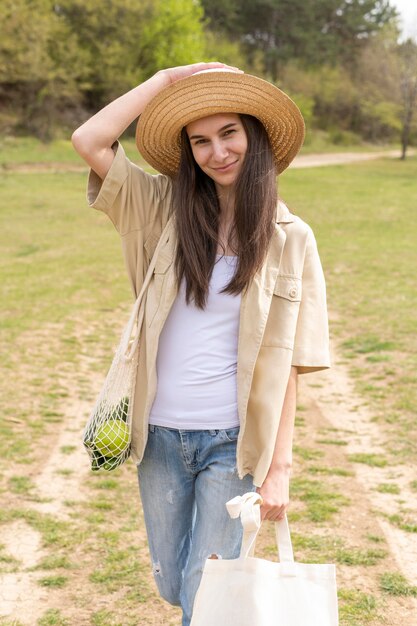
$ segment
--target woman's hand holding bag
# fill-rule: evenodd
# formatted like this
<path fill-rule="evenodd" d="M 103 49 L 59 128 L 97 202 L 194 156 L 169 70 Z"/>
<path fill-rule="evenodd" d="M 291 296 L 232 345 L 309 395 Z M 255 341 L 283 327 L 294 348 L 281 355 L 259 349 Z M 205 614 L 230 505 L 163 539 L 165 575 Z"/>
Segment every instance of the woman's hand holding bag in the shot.
<path fill-rule="evenodd" d="M 240 517 L 244 529 L 240 558 L 229 560 L 207 559 L 195 601 L 191 626 L 338 626 L 337 590 L 335 564 L 306 564 L 295 562 L 292 547 L 287 518 L 275 523 L 276 538 L 280 562 L 273 562 L 253 557 L 256 541 L 261 526 L 260 511 L 261 498 L 257 493 L 251 492 L 228 501 L 226 505 L 231 518 Z"/>

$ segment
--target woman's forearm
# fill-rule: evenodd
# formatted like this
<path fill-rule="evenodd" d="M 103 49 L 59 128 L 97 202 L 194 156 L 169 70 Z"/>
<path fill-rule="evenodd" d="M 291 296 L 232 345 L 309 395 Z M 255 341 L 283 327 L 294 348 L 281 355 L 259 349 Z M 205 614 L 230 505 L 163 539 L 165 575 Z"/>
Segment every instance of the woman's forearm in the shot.
<path fill-rule="evenodd" d="M 119 97 L 99 111 L 73 132 L 72 142 L 76 150 L 80 155 L 96 172 L 103 180 L 112 164 L 114 154 L 111 147 L 124 131 L 144 110 L 147 104 L 162 90 L 170 84 L 178 80 L 199 71 L 218 68 L 225 68 L 237 71 L 236 69 L 219 62 L 212 62 L 208 63 L 198 63 L 161 70 L 146 81 Z"/>
<path fill-rule="evenodd" d="M 281 519 L 284 515 L 289 503 L 289 486 L 292 463 L 292 450 L 294 426 L 296 409 L 297 377 L 297 368 L 292 366 L 285 396 L 272 460 L 267 476 L 261 487 L 256 488 L 262 497 L 263 501 L 261 508 L 261 518 L 275 521 Z"/>
<path fill-rule="evenodd" d="M 169 77 L 162 70 L 148 80 L 118 98 L 99 111 L 76 130 L 72 136 L 72 142 L 75 149 L 93 170 L 104 180 L 112 164 L 114 157 L 112 146 L 124 131 L 142 112 L 150 100 L 164 87 L 169 83 Z"/>
<path fill-rule="evenodd" d="M 169 75 L 162 70 L 146 81 L 119 97 L 99 111 L 73 132 L 72 139 L 73 143 L 77 150 L 85 152 L 97 151 L 111 147 L 124 131 L 142 112 L 150 100 L 165 87 L 170 83 Z"/>
<path fill-rule="evenodd" d="M 298 375 L 296 367 L 292 367 L 289 378 L 281 414 L 280 422 L 275 445 L 273 457 L 269 472 L 282 468 L 291 468 L 292 464 L 292 449 L 295 419 L 297 396 L 297 383 Z"/>

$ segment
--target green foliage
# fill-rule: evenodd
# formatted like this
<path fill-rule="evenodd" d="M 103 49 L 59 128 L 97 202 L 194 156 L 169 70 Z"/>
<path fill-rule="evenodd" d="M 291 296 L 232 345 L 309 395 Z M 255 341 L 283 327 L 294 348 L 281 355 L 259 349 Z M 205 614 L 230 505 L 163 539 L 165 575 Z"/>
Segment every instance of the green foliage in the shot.
<path fill-rule="evenodd" d="M 207 30 L 205 34 L 205 54 L 204 58 L 208 61 L 220 61 L 239 68 L 246 71 L 253 71 L 253 66 L 249 66 L 239 43 L 231 40 L 225 35 L 219 32 Z"/>
<path fill-rule="evenodd" d="M 313 124 L 314 102 L 312 97 L 302 93 L 288 93 L 292 99 L 294 99 L 302 114 L 304 119 L 307 131 Z"/>
<path fill-rule="evenodd" d="M 48 141 L 59 129 L 60 121 L 70 128 L 76 125 L 75 118 L 80 118 L 83 108 L 97 109 L 144 80 L 161 68 L 200 60 L 204 55 L 203 11 L 198 1 L 189 0 L 63 0 L 58 4 L 48 0 L 4 0 L 0 17 L 0 85 L 7 85 L 8 89 L 4 91 L 3 111 L 0 117 L 0 127 L 7 131 L 21 129 Z"/>
<path fill-rule="evenodd" d="M 52 0 L 4 0 L 0 17 L 0 28 L 2 35 L 0 42 L 0 85 L 7 85 L 7 89 L 3 89 L 3 107 L 6 112 L 0 119 L 4 131 L 14 127 L 35 134 L 43 139 L 50 139 L 53 133 L 53 120 L 64 106 L 74 106 L 78 103 L 80 87 L 85 79 L 85 59 L 82 50 L 78 47 L 75 35 L 60 18 Z"/>
<path fill-rule="evenodd" d="M 319 2 L 312 0 L 253 0 L 247 3 L 240 0 L 203 0 L 204 9 L 213 30 L 226 32 L 232 37 L 241 41 L 250 62 L 257 51 L 261 51 L 265 73 L 275 81 L 281 74 L 282 68 L 289 60 L 298 59 L 309 65 L 314 65 L 344 61 L 349 65 L 357 57 L 358 51 L 368 38 L 385 24 L 395 19 L 395 11 L 386 0 L 363 0 L 359 1 L 343 0 L 323 0 Z"/>
<path fill-rule="evenodd" d="M 315 128 L 327 131 L 333 144 L 342 146 L 358 143 L 358 134 L 371 141 L 397 138 L 401 134 L 404 145 L 417 138 L 417 129 L 412 115 L 415 105 L 413 86 L 416 48 L 412 41 L 399 44 L 395 12 L 386 0 L 270 0 L 150 0 L 63 0 L 58 4 L 50 0 L 4 0 L 0 17 L 0 91 L 1 95 L 0 130 L 4 134 L 34 135 L 44 141 L 67 136 L 87 117 L 163 68 L 203 60 L 221 60 L 272 80 L 293 96 L 304 116 L 308 130 Z M 307 133 L 306 144 L 312 142 L 312 135 Z"/>
<path fill-rule="evenodd" d="M 199 3 L 191 0 L 152 0 L 152 17 L 147 23 L 142 33 L 140 61 L 146 77 L 150 76 L 160 69 L 199 61 L 204 55 L 203 11 Z"/>

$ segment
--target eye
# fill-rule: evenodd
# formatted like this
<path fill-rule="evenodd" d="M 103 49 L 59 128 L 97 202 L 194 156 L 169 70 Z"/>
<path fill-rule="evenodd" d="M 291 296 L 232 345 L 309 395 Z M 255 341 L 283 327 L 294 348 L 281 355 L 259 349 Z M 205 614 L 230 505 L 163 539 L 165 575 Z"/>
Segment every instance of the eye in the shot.
<path fill-rule="evenodd" d="M 194 145 L 197 145 L 206 143 L 207 141 L 206 139 L 202 138 L 203 139 L 199 139 L 194 142 Z"/>
<path fill-rule="evenodd" d="M 229 129 L 224 132 L 224 136 L 228 136 L 234 133 L 236 133 L 236 129 Z"/>

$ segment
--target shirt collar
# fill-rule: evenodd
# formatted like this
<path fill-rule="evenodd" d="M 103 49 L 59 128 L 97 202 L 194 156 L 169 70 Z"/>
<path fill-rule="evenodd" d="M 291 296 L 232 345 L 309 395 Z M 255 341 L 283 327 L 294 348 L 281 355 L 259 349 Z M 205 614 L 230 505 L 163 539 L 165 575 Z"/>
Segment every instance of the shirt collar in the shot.
<path fill-rule="evenodd" d="M 290 223 L 294 221 L 294 215 L 290 213 L 289 209 L 288 208 L 282 200 L 279 200 L 277 205 L 276 220 L 277 223 Z"/>

